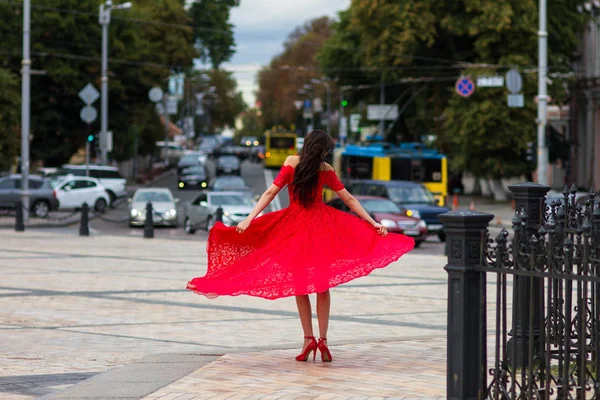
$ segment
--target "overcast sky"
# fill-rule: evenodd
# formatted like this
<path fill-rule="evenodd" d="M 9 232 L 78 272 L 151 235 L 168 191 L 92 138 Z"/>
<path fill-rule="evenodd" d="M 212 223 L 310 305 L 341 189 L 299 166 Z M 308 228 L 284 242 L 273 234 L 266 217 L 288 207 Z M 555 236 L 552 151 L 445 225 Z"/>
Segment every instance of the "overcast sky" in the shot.
<path fill-rule="evenodd" d="M 238 82 L 239 89 L 243 92 L 245 100 L 249 106 L 253 106 L 255 99 L 254 92 L 256 88 L 256 73 L 260 67 L 269 63 L 273 56 L 282 51 L 284 42 L 289 34 L 298 26 L 311 19 L 325 15 L 336 18 L 338 12 L 349 7 L 351 0 L 241 0 L 241 5 L 232 10 L 231 21 L 235 27 L 235 35 L 237 50 L 231 61 L 223 66 L 227 70 L 233 71 Z"/>

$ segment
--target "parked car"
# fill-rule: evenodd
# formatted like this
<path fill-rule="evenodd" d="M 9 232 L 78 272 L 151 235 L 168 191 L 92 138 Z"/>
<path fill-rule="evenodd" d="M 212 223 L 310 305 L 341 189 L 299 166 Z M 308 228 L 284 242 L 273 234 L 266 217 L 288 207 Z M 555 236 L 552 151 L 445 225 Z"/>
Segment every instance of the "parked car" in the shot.
<path fill-rule="evenodd" d="M 192 234 L 200 227 L 202 227 L 209 231 L 216 222 L 216 211 L 220 206 L 223 210 L 223 223 L 228 226 L 232 226 L 236 225 L 247 217 L 253 209 L 255 202 L 250 198 L 242 193 L 234 192 L 202 192 L 191 202 L 185 207 L 184 229 L 187 233 Z"/>
<path fill-rule="evenodd" d="M 226 155 L 228 156 L 220 156 L 217 161 L 216 166 L 216 175 L 227 174 L 232 174 L 241 175 L 241 164 L 239 158 L 236 156 Z"/>
<path fill-rule="evenodd" d="M 200 153 L 194 153 L 185 155 L 178 161 L 177 166 L 177 172 L 180 173 L 185 168 L 193 166 L 199 166 L 203 165 L 202 158 Z"/>
<path fill-rule="evenodd" d="M 419 183 L 408 181 L 389 181 L 361 180 L 351 182 L 347 185 L 350 192 L 355 195 L 367 195 L 387 198 L 395 203 L 401 208 L 407 210 L 407 215 L 422 219 L 426 223 L 429 234 L 434 234 L 438 236 L 441 241 L 445 241 L 446 237 L 441 222 L 438 217 L 439 214 L 449 212 L 448 208 L 439 206 L 433 194 L 423 185 Z"/>
<path fill-rule="evenodd" d="M 63 179 L 54 179 L 50 181 L 56 193 L 56 197 L 58 201 L 60 210 L 67 209 L 80 209 L 85 202 L 89 207 L 98 212 L 104 212 L 106 207 L 110 205 L 110 198 L 106 188 L 102 185 L 98 179 L 89 177 L 82 177 L 70 175 Z"/>
<path fill-rule="evenodd" d="M 178 222 L 177 217 L 178 215 L 176 207 L 178 200 L 174 198 L 171 192 L 168 188 L 140 188 L 135 191 L 131 199 L 129 208 L 130 222 L 130 226 L 144 226 L 146 219 L 146 206 L 149 201 L 152 205 L 153 209 L 152 218 L 153 225 L 159 225 L 176 227 Z"/>
<path fill-rule="evenodd" d="M 200 188 L 206 188 L 208 185 L 208 172 L 205 165 L 195 165 L 183 169 L 179 172 L 178 177 L 178 189 L 186 189 L 195 187 Z"/>
<path fill-rule="evenodd" d="M 29 180 L 30 206 L 31 214 L 41 218 L 47 217 L 48 213 L 58 209 L 59 203 L 56 196 L 56 192 L 48 180 L 36 175 L 30 175 Z M 17 202 L 21 200 L 21 175 L 16 174 L 0 178 L 0 209 L 14 209 Z"/>
<path fill-rule="evenodd" d="M 387 228 L 389 232 L 403 234 L 415 238 L 415 247 L 419 247 L 426 239 L 428 235 L 428 231 L 426 223 L 419 218 L 407 216 L 405 211 L 401 209 L 393 202 L 385 198 L 372 196 L 354 196 L 372 217 L 376 221 Z M 326 204 L 342 211 L 354 214 L 345 204 L 340 198 L 334 198 Z"/>
<path fill-rule="evenodd" d="M 253 146 L 255 147 L 259 145 L 259 141 L 257 137 L 253 136 L 245 136 L 240 139 L 240 144 L 243 146 L 251 147 Z"/>
<path fill-rule="evenodd" d="M 127 196 L 126 185 L 126 179 L 120 175 L 118 168 L 105 166 L 93 165 L 89 165 L 89 177 L 97 179 L 106 189 L 110 199 L 111 204 L 118 198 Z M 87 169 L 86 165 L 64 165 L 49 176 L 52 178 L 64 178 L 70 175 L 74 176 L 85 177 L 87 173 Z"/>

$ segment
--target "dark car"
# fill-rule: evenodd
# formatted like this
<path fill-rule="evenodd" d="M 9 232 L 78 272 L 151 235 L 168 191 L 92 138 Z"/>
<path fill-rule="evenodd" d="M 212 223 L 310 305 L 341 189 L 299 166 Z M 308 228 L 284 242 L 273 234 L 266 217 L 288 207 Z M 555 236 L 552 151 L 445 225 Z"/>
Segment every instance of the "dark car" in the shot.
<path fill-rule="evenodd" d="M 182 157 L 181 158 L 178 162 L 177 165 L 177 170 L 179 174 L 184 168 L 187 168 L 193 166 L 201 166 L 202 164 L 202 154 L 200 153 L 194 153 L 190 154 L 187 154 Z"/>
<path fill-rule="evenodd" d="M 181 170 L 178 175 L 178 185 L 179 189 L 186 189 L 195 187 L 198 188 L 206 188 L 208 185 L 208 175 L 206 167 L 203 165 L 193 165 L 195 166 L 188 167 Z"/>
<path fill-rule="evenodd" d="M 216 170 L 216 175 L 228 174 L 241 175 L 241 164 L 239 158 L 236 156 L 227 155 L 225 156 L 220 156 L 217 161 Z"/>
<path fill-rule="evenodd" d="M 372 217 L 376 221 L 387 228 L 389 232 L 402 234 L 413 237 L 415 241 L 415 247 L 419 247 L 426 239 L 428 235 L 426 223 L 418 218 L 407 216 L 405 211 L 401 209 L 393 202 L 385 198 L 372 196 L 354 196 Z M 340 198 L 335 198 L 326 204 L 342 211 L 351 213 L 355 215 L 345 204 Z"/>
<path fill-rule="evenodd" d="M 56 193 L 48 180 L 36 175 L 30 175 L 29 180 L 30 204 L 31 214 L 41 218 L 47 217 L 48 213 L 58 209 L 59 203 L 56 197 Z M 0 178 L 0 209 L 14 209 L 16 202 L 21 201 L 21 175 L 15 174 Z"/>
<path fill-rule="evenodd" d="M 442 224 L 438 217 L 439 214 L 449 212 L 448 208 L 439 206 L 436 199 L 426 187 L 419 183 L 407 181 L 388 181 L 362 180 L 350 182 L 348 185 L 350 193 L 357 195 L 366 195 L 382 197 L 389 199 L 407 211 L 407 215 L 419 218 L 427 224 L 429 234 L 436 234 L 441 241 L 445 241 L 445 235 Z"/>

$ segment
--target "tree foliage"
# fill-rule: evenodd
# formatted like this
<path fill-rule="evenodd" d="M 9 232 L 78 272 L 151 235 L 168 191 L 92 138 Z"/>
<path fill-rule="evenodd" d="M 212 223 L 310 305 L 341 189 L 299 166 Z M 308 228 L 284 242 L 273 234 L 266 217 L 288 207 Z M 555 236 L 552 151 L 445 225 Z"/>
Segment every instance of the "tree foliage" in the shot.
<path fill-rule="evenodd" d="M 260 101 L 264 126 L 268 128 L 276 125 L 289 126 L 296 123 L 299 112 L 293 102 L 305 98 L 297 92 L 314 78 L 321 78 L 322 76 L 316 56 L 323 44 L 332 34 L 332 21 L 327 17 L 322 17 L 310 21 L 295 29 L 289 36 L 285 43 L 283 52 L 275 56 L 267 67 L 262 68 L 258 75 L 258 85 L 257 100 Z M 315 97 L 325 98 L 325 89 L 320 85 L 314 85 L 314 91 Z M 332 81 L 331 86 L 332 94 L 337 92 L 335 86 Z"/>
<path fill-rule="evenodd" d="M 208 70 L 209 82 L 215 89 L 214 95 L 211 101 L 209 98 L 209 111 L 211 118 L 213 127 L 218 128 L 223 128 L 227 126 L 233 127 L 238 114 L 245 110 L 246 106 L 241 93 L 237 89 L 237 83 L 231 72 L 220 69 Z"/>
<path fill-rule="evenodd" d="M 13 165 L 19 150 L 20 127 L 20 103 L 19 80 L 17 76 L 6 69 L 0 67 L 0 166 L 0 171 L 8 170 Z"/>
<path fill-rule="evenodd" d="M 241 115 L 242 128 L 236 131 L 236 135 L 237 139 L 242 137 L 249 136 L 261 137 L 265 130 L 261 117 L 261 111 L 254 108 L 248 110 Z"/>
<path fill-rule="evenodd" d="M 536 136 L 534 96 L 537 90 L 537 44 L 538 12 L 536 0 L 461 0 L 442 2 L 427 0 L 374 0 L 368 2 L 353 0 L 349 9 L 340 14 L 340 20 L 334 26 L 335 33 L 325 44 L 319 56 L 322 69 L 329 75 L 337 77 L 341 84 L 375 84 L 381 80 L 398 83 L 386 90 L 386 103 L 400 98 L 404 90 L 419 95 L 405 97 L 400 106 L 406 105 L 406 110 L 391 132 L 392 137 L 399 135 L 405 140 L 413 140 L 427 134 L 436 134 L 439 148 L 449 153 L 452 168 L 473 172 L 477 175 L 498 178 L 518 175 L 528 172 L 532 167 L 524 162 L 525 144 Z M 549 56 L 550 73 L 569 72 L 578 42 L 578 35 L 587 17 L 576 12 L 577 0 L 550 1 L 548 5 Z M 460 75 L 469 75 L 473 78 L 483 75 L 505 74 L 510 67 L 520 69 L 524 79 L 523 91 L 526 107 L 519 109 L 507 108 L 506 89 L 480 88 L 467 100 L 454 93 L 454 84 Z M 556 78 L 549 88 L 552 98 L 565 99 L 564 80 Z M 357 94 L 358 98 L 374 99 L 373 92 Z"/>
<path fill-rule="evenodd" d="M 100 91 L 101 59 L 101 27 L 98 22 L 98 2 L 90 0 L 47 0 L 44 6 L 32 6 L 31 37 L 32 69 L 44 71 L 42 75 L 33 75 L 31 87 L 31 124 L 33 139 L 31 146 L 32 158 L 42 160 L 48 165 L 58 165 L 65 162 L 83 145 L 88 128 L 80 119 L 79 112 L 84 105 L 77 93 L 90 81 Z M 181 0 L 141 0 L 135 2 L 133 8 L 126 11 L 114 10 L 109 28 L 109 128 L 114 134 L 113 158 L 120 159 L 132 157 L 137 142 L 143 150 L 152 148 L 155 140 L 162 137 L 162 127 L 147 94 L 152 86 L 165 87 L 165 80 L 172 72 L 189 68 L 197 52 L 193 46 L 193 35 L 189 18 Z M 4 22 L 0 29 L 0 35 L 3 39 L 0 49 L 4 66 L 16 73 L 20 70 L 22 19 L 21 4 L 0 4 L 0 16 Z M 99 131 L 100 123 L 100 117 L 90 128 L 95 132 Z M 100 116 L 100 100 L 94 104 Z"/>
<path fill-rule="evenodd" d="M 227 61 L 231 58 L 235 51 L 235 41 L 233 31 L 233 25 L 229 22 L 230 14 L 232 7 L 239 5 L 239 0 L 195 0 L 191 5 L 189 9 L 189 13 L 192 19 L 194 28 L 194 42 L 200 53 L 201 60 L 206 63 L 210 62 L 214 69 L 218 69 L 222 63 Z"/>

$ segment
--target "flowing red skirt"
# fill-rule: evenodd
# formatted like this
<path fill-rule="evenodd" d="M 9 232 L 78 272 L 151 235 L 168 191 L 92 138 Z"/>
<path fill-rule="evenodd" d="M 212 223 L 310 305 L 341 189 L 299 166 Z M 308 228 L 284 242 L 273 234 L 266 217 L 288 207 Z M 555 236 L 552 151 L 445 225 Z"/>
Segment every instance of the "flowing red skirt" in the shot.
<path fill-rule="evenodd" d="M 322 292 L 328 289 L 366 275 L 375 269 L 385 267 L 414 248 L 414 238 L 391 233 L 384 237 L 380 236 L 370 224 L 354 216 L 321 203 L 307 209 L 295 204 L 283 210 L 269 213 L 255 219 L 243 234 L 236 233 L 235 227 L 228 227 L 218 222 L 210 231 L 207 245 L 208 259 L 208 268 L 205 276 L 192 279 L 186 288 L 207 297 L 247 295 L 271 299 Z"/>

